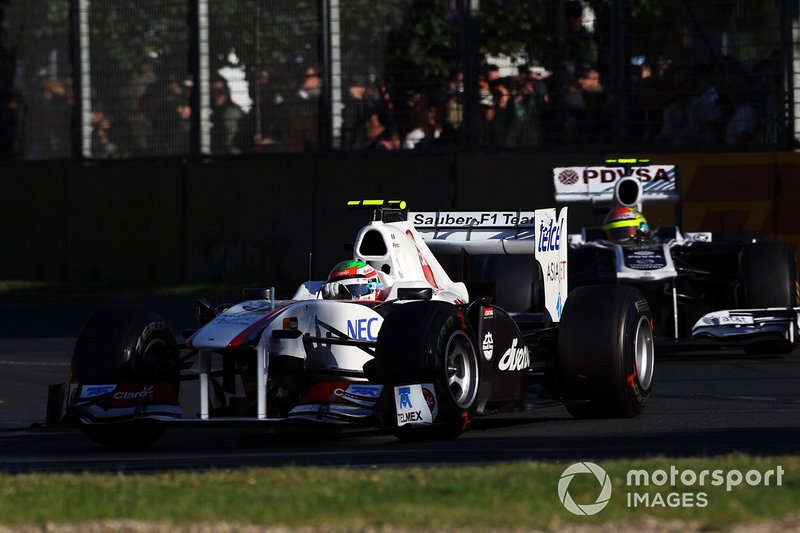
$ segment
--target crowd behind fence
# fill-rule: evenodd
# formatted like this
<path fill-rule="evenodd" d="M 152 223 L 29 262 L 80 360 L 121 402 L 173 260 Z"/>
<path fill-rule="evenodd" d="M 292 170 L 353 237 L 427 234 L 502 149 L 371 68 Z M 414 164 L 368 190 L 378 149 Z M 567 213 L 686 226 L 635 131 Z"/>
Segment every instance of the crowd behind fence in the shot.
<path fill-rule="evenodd" d="M 472 150 L 682 150 L 789 150 L 795 145 L 794 51 L 798 40 L 791 32 L 797 16 L 789 0 L 750 2 L 742 0 L 668 0 L 652 3 L 593 0 L 452 0 L 445 2 L 414 0 L 243 0 L 235 3 L 222 0 L 10 0 L 0 5 L 0 158 L 7 160 L 92 159 L 288 153 Z"/>

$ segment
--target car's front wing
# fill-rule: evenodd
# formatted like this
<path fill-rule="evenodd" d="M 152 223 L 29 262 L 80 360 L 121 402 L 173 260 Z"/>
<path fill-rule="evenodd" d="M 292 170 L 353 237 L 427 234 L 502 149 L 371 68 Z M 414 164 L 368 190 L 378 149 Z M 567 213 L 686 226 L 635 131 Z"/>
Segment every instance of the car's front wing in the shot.
<path fill-rule="evenodd" d="M 800 308 L 766 308 L 764 309 L 740 309 L 716 311 L 705 315 L 698 320 L 693 327 L 691 334 L 693 339 L 707 339 L 720 341 L 733 344 L 740 343 L 745 344 L 764 340 L 783 341 L 794 344 L 800 339 Z"/>

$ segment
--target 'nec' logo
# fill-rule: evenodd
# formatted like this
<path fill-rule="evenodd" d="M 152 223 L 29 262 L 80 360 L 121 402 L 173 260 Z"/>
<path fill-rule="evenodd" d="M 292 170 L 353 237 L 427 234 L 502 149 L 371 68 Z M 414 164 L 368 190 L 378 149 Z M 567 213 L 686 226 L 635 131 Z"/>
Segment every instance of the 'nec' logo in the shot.
<path fill-rule="evenodd" d="M 366 340 L 373 341 L 377 340 L 377 335 L 374 328 L 378 320 L 377 318 L 370 318 L 366 319 L 347 320 L 347 330 L 348 336 L 356 340 Z"/>
<path fill-rule="evenodd" d="M 407 408 L 413 408 L 410 398 L 410 387 L 402 387 L 398 389 L 400 396 L 400 409 Z"/>

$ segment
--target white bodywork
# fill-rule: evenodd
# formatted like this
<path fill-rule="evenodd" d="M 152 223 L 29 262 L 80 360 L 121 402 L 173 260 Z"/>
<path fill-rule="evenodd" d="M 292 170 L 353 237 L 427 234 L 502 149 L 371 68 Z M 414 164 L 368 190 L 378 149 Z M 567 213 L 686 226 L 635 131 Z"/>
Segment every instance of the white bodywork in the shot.
<path fill-rule="evenodd" d="M 409 220 L 388 222 L 374 221 L 361 228 L 355 240 L 354 257 L 372 265 L 391 286 L 387 301 L 398 300 L 401 289 L 432 289 L 432 299 L 458 304 L 468 303 L 469 295 L 465 284 L 451 280 L 432 252 L 455 253 L 462 251 L 481 254 L 530 254 L 532 270 L 536 268 L 535 261 L 541 263 L 545 281 L 545 303 L 554 323 L 559 320 L 567 294 L 567 208 L 557 216 L 554 208 L 527 212 L 409 213 Z M 267 419 L 267 380 L 270 354 L 301 358 L 306 370 L 343 376 L 350 381 L 363 381 L 363 365 L 372 358 L 367 348 L 376 341 L 384 318 L 372 308 L 380 304 L 341 300 L 323 300 L 321 294 L 322 280 L 302 283 L 290 301 L 250 300 L 233 306 L 202 327 L 186 343 L 199 351 L 201 397 L 200 418 L 209 418 L 208 394 L 212 353 L 255 345 L 257 354 L 258 419 Z"/>

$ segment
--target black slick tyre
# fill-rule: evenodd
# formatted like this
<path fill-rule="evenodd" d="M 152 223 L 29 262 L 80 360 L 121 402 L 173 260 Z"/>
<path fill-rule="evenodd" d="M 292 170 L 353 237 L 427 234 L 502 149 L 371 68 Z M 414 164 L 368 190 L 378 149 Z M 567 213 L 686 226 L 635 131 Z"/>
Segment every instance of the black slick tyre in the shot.
<path fill-rule="evenodd" d="M 157 314 L 140 308 L 120 306 L 101 309 L 93 314 L 80 333 L 73 352 L 71 363 L 72 381 L 84 384 L 110 384 L 128 381 L 145 381 L 171 384 L 178 393 L 180 374 L 178 352 L 174 335 Z M 134 448 L 149 446 L 163 434 L 163 426 L 149 421 L 131 421 L 126 423 L 83 425 L 84 432 L 91 439 L 106 446 Z"/>
<path fill-rule="evenodd" d="M 748 244 L 742 250 L 739 263 L 739 268 L 746 308 L 767 308 L 771 307 L 786 308 L 798 306 L 798 283 L 796 258 L 791 248 L 784 243 L 767 241 Z M 745 352 L 751 355 L 778 354 L 785 354 L 793 351 L 793 345 L 787 341 L 767 341 L 744 346 Z"/>
<path fill-rule="evenodd" d="M 648 304 L 638 289 L 619 285 L 582 286 L 570 293 L 562 315 L 558 333 L 558 354 L 556 363 L 558 384 L 567 409 L 573 416 L 581 418 L 614 418 L 635 417 L 642 411 L 652 390 L 655 353 L 651 314 Z"/>
<path fill-rule="evenodd" d="M 742 250 L 740 258 L 740 272 L 746 306 L 752 308 L 781 307 L 793 307 L 797 305 L 797 267 L 795 258 L 791 248 L 781 242 L 759 242 L 745 246 Z"/>
<path fill-rule="evenodd" d="M 375 378 L 392 390 L 394 385 L 413 383 L 433 383 L 435 390 L 435 409 L 438 413 L 432 425 L 406 426 L 394 427 L 393 433 L 402 440 L 428 440 L 454 438 L 465 431 L 474 414 L 478 395 L 480 364 L 474 332 L 465 317 L 463 309 L 447 303 L 426 301 L 422 302 L 411 302 L 396 306 L 387 316 L 381 328 L 376 347 L 376 355 L 372 369 Z"/>

